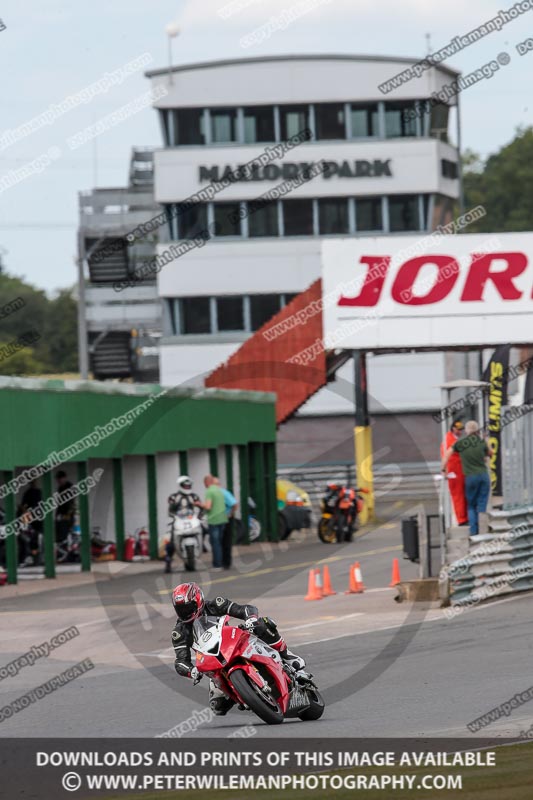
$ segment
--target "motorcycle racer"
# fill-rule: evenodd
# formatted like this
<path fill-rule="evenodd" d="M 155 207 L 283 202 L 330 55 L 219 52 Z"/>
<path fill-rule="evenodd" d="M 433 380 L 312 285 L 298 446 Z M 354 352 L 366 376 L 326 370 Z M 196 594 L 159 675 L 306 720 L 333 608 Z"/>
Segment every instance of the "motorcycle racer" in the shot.
<path fill-rule="evenodd" d="M 199 507 L 200 501 L 200 497 L 192 491 L 193 483 L 188 475 L 180 475 L 177 480 L 178 490 L 169 496 L 168 501 L 169 514 L 174 514 L 183 509 L 193 512 L 194 509 Z M 165 573 L 169 574 L 172 570 L 171 567 L 172 561 L 176 548 L 172 536 L 165 546 Z"/>
<path fill-rule="evenodd" d="M 177 480 L 178 490 L 168 497 L 169 512 L 174 513 L 183 508 L 191 510 L 200 503 L 200 497 L 192 491 L 193 483 L 189 476 L 185 475 L 180 475 Z"/>
<path fill-rule="evenodd" d="M 227 615 L 243 620 L 248 630 L 278 652 L 285 663 L 295 670 L 302 670 L 305 665 L 304 659 L 289 651 L 274 621 L 268 617 L 259 617 L 258 609 L 250 604 L 242 605 L 220 596 L 212 600 L 205 600 L 202 590 L 195 582 L 177 585 L 172 594 L 172 602 L 178 618 L 172 633 L 172 643 L 175 654 L 175 669 L 180 676 L 190 678 L 196 683 L 202 678 L 201 674 L 192 662 L 191 649 L 196 637 L 202 634 L 204 630 L 202 623 L 209 617 L 220 617 Z M 217 715 L 225 715 L 234 704 L 210 679 L 209 697 L 211 710 Z"/>
<path fill-rule="evenodd" d="M 327 484 L 326 491 L 323 501 L 325 509 L 330 511 L 334 515 L 341 515 L 349 522 L 356 519 L 357 515 L 357 500 L 355 490 L 332 482 Z M 336 525 L 337 544 L 343 541 L 351 541 L 351 532 L 342 531 L 344 526 Z"/>

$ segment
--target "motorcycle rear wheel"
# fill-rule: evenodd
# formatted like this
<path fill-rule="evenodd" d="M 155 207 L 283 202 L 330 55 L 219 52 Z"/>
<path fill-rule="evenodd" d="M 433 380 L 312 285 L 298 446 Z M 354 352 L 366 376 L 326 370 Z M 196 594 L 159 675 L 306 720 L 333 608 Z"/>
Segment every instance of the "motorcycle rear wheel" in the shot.
<path fill-rule="evenodd" d="M 258 686 L 251 681 L 243 670 L 238 669 L 231 673 L 230 680 L 238 694 L 242 699 L 256 715 L 266 723 L 270 725 L 281 724 L 284 719 L 284 715 L 279 706 L 274 707 L 274 701 L 268 702 Z"/>
<path fill-rule="evenodd" d="M 323 518 L 319 521 L 318 528 L 318 537 L 323 543 L 332 544 L 337 542 L 337 536 L 335 528 L 335 522 L 334 518 L 325 519 Z"/>
<path fill-rule="evenodd" d="M 323 698 L 319 691 L 315 689 L 308 690 L 308 693 L 310 704 L 308 708 L 298 714 L 298 717 L 303 721 L 311 721 L 318 720 L 323 715 L 325 708 L 325 703 Z"/>

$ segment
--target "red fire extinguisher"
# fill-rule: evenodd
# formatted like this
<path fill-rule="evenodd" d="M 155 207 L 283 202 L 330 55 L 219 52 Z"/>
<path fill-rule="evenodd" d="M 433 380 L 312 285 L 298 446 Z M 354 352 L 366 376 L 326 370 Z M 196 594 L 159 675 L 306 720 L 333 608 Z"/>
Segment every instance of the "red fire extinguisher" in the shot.
<path fill-rule="evenodd" d="M 124 548 L 124 561 L 133 561 L 135 553 L 135 547 L 136 541 L 133 536 L 128 536 L 125 541 Z"/>
<path fill-rule="evenodd" d="M 147 529 L 141 528 L 138 533 L 138 554 L 142 557 L 149 557 L 149 535 Z"/>

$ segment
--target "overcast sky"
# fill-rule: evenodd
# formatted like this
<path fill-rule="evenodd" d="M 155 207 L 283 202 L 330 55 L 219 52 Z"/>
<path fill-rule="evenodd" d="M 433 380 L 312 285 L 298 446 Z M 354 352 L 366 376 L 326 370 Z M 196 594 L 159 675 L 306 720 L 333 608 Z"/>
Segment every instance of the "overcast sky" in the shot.
<path fill-rule="evenodd" d="M 165 24 L 177 21 L 183 32 L 174 42 L 174 63 L 182 64 L 224 57 L 234 58 L 268 54 L 329 53 L 392 55 L 422 57 L 427 53 L 425 34 L 430 33 L 432 51 L 444 46 L 455 36 L 466 33 L 513 4 L 500 0 L 311 0 L 240 0 L 250 6 L 226 18 L 219 13 L 229 0 L 93 0 L 89 3 L 69 0 L 4 0 L 1 6 L 0 52 L 2 81 L 0 148 L 0 251 L 6 269 L 49 291 L 75 283 L 75 264 L 79 190 L 126 184 L 131 145 L 162 145 L 157 116 L 149 105 L 96 139 L 70 151 L 66 139 L 150 90 L 144 71 L 168 65 Z M 533 51 L 520 58 L 515 47 L 533 33 L 533 9 L 451 58 L 448 65 L 468 73 L 506 52 L 512 61 L 491 77 L 466 90 L 462 96 L 463 144 L 487 156 L 512 139 L 517 125 L 532 125 Z M 143 54 L 152 61 L 114 86 L 81 104 L 14 144 L 6 146 L 5 130 L 12 130 Z M 243 50 L 238 41 L 246 34 L 301 2 L 309 2 L 309 11 L 262 43 Z M 48 167 L 7 188 L 2 178 L 46 153 L 52 154 Z"/>

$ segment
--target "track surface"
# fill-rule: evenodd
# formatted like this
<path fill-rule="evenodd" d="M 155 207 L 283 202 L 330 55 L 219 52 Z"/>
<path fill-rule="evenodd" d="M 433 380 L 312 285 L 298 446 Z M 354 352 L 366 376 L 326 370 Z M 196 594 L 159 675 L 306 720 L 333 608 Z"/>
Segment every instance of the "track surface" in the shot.
<path fill-rule="evenodd" d="M 392 557 L 401 556 L 399 524 L 393 520 L 340 548 L 321 545 L 311 536 L 284 549 L 270 545 L 241 551 L 231 572 L 215 574 L 208 595 L 223 594 L 239 601 L 255 601 L 262 612 L 276 618 L 290 645 L 305 657 L 329 703 L 323 719 L 314 723 L 288 722 L 270 729 L 250 714 L 235 711 L 200 726 L 192 736 L 227 736 L 245 725 L 253 725 L 260 736 L 356 736 L 360 737 L 471 736 L 465 724 L 531 686 L 533 595 L 495 602 L 448 620 L 440 609 L 394 603 L 394 591 L 389 589 Z M 73 624 L 78 626 L 81 635 L 12 677 L 0 679 L 0 708 L 87 657 L 96 664 L 93 670 L 0 723 L 0 736 L 158 736 L 207 706 L 207 680 L 195 688 L 174 674 L 169 636 L 174 618 L 168 599 L 170 588 L 182 579 L 181 573 L 163 577 L 159 566 L 145 565 L 138 575 L 123 576 L 121 565 L 112 565 L 117 572 L 100 581 L 72 588 L 41 591 L 2 601 L 0 620 L 0 667 Z M 337 596 L 313 603 L 304 602 L 309 567 L 327 558 Z M 533 704 L 525 704 L 477 734 L 515 736 L 533 723 Z M 348 565 L 358 558 L 367 590 L 364 595 L 346 595 Z M 418 567 L 401 560 L 402 578 L 416 577 Z M 209 573 L 199 575 L 203 584 L 208 585 Z"/>

